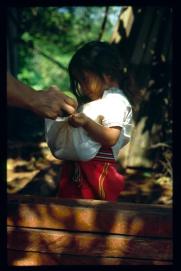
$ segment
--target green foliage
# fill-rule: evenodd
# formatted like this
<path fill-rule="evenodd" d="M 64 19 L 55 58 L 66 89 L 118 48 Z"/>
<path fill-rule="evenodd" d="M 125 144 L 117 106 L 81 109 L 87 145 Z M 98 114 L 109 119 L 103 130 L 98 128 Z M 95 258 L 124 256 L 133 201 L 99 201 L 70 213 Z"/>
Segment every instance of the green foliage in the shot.
<path fill-rule="evenodd" d="M 22 8 L 12 8 L 8 9 L 9 14 L 8 18 L 14 26 L 14 31 L 16 35 L 16 39 L 12 46 L 13 50 L 17 48 L 18 54 L 18 73 L 17 75 L 18 79 L 37 90 L 41 90 L 46 89 L 52 85 L 56 85 L 68 95 L 70 95 L 69 78 L 67 71 L 68 63 L 78 47 L 89 41 L 98 39 L 101 30 L 106 8 L 104 7 L 28 7 Z M 8 112 L 8 138 L 13 140 L 28 141 L 34 142 L 44 140 L 44 123 L 43 119 L 39 118 L 31 112 L 23 110 L 11 108 Z M 120 7 L 109 7 L 107 23 L 101 40 L 109 41 L 111 37 L 114 26 L 118 19 L 118 12 Z M 11 28 L 8 35 L 14 38 Z M 114 16 L 114 22 L 112 19 Z"/>
<path fill-rule="evenodd" d="M 19 29 L 18 50 L 19 58 L 19 67 L 18 78 L 36 89 L 45 89 L 52 85 L 56 85 L 62 89 L 69 89 L 69 78 L 66 70 L 69 62 L 73 54 L 78 47 L 91 40 L 97 39 L 101 30 L 101 25 L 105 15 L 105 7 L 28 7 L 18 9 L 19 23 L 18 27 Z M 114 23 L 108 18 L 112 18 L 116 10 L 120 10 L 120 7 L 110 7 L 109 10 L 107 23 L 102 40 L 109 41 Z M 118 18 L 116 13 L 115 23 Z"/>

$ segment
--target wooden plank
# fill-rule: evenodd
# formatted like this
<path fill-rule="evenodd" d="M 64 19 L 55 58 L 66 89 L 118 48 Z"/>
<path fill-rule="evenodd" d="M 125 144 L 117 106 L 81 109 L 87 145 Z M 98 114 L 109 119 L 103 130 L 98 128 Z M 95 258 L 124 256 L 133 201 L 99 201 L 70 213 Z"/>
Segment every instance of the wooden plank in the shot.
<path fill-rule="evenodd" d="M 31 196 L 22 196 L 12 195 L 8 197 L 8 212 L 7 225 L 12 226 L 17 226 L 50 229 L 61 229 L 73 231 L 102 232 L 139 236 L 172 237 L 172 208 L 159 205 L 122 203 L 113 203 L 105 201 L 93 200 L 73 200 L 67 199 L 65 200 L 57 198 L 47 198 Z"/>
<path fill-rule="evenodd" d="M 98 257 L 91 257 L 87 256 L 81 257 L 83 256 L 68 255 L 54 254 L 46 253 L 28 252 L 24 251 L 8 250 L 8 265 L 13 266 L 27 266 L 58 265 L 170 265 L 173 263 L 170 261 L 148 260 L 135 259 L 131 258 L 118 258 Z"/>
<path fill-rule="evenodd" d="M 87 207 L 99 209 L 105 208 L 105 203 L 107 203 L 106 208 L 113 210 L 120 208 L 118 209 L 122 210 L 124 206 L 124 209 L 131 210 L 139 210 L 139 207 L 140 208 L 145 211 L 149 212 L 162 213 L 166 213 L 166 214 L 170 212 L 171 206 L 162 205 L 154 204 L 132 203 L 118 202 L 114 202 L 99 200 L 94 200 L 72 199 L 66 199 L 55 197 L 31 196 L 33 195 L 23 195 L 11 194 L 13 195 L 8 195 L 8 204 L 33 203 L 31 204 L 49 204 L 51 203 L 69 206 L 72 207 Z"/>
<path fill-rule="evenodd" d="M 80 233 L 76 232 L 70 233 L 63 231 L 48 230 L 11 227 L 9 225 L 8 230 L 8 248 L 13 249 L 34 252 L 66 254 L 88 256 L 111 257 L 125 257 L 141 259 L 168 260 L 172 260 L 172 242 L 168 239 L 160 239 L 135 237 L 111 234 Z"/>

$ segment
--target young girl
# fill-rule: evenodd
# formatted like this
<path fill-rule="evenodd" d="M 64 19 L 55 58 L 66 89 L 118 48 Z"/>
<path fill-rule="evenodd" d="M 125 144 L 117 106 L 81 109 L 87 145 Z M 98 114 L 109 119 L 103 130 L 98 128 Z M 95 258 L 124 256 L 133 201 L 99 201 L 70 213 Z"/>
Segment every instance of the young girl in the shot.
<path fill-rule="evenodd" d="M 102 146 L 96 156 L 92 159 L 88 161 L 64 161 L 61 175 L 60 184 L 59 196 L 65 198 L 101 199 L 111 201 L 116 201 L 124 187 L 124 177 L 116 171 L 116 161 L 120 148 L 124 146 L 130 139 L 132 124 L 132 108 L 127 98 L 121 89 L 122 85 L 123 69 L 118 51 L 109 44 L 105 42 L 94 41 L 88 43 L 78 50 L 72 58 L 69 65 L 69 71 L 71 88 L 80 103 L 79 111 L 69 116 L 68 121 L 70 125 L 78 129 L 81 127 L 87 132 L 88 136 L 98 143 Z M 92 118 L 88 117 L 85 109 L 84 113 L 80 112 L 83 106 L 82 101 L 91 102 L 100 101 L 101 112 L 96 121 Z"/>

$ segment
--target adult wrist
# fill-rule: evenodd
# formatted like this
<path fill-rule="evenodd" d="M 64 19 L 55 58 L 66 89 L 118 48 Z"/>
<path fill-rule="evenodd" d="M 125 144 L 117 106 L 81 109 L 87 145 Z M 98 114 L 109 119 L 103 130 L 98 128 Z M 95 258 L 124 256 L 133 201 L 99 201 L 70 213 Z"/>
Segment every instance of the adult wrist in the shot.
<path fill-rule="evenodd" d="M 28 88 L 27 90 L 25 101 L 25 106 L 26 108 L 34 111 L 34 108 L 36 108 L 36 104 L 38 99 L 37 95 L 37 91 L 31 88 Z"/>

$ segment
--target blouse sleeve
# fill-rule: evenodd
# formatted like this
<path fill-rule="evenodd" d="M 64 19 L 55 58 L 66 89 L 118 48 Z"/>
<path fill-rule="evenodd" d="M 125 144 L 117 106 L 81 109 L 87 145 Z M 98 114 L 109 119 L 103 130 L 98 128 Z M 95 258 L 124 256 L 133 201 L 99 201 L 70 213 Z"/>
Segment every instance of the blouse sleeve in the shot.
<path fill-rule="evenodd" d="M 103 109 L 103 114 L 102 114 L 104 117 L 102 122 L 103 126 L 109 127 L 116 126 L 123 127 L 129 113 L 130 113 L 131 107 L 129 103 L 125 97 L 117 93 L 111 93 L 105 97 L 104 102 L 102 107 Z"/>

